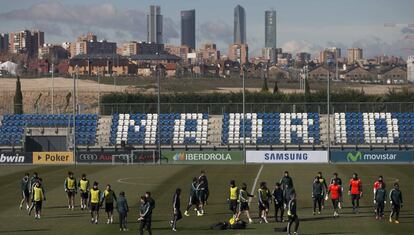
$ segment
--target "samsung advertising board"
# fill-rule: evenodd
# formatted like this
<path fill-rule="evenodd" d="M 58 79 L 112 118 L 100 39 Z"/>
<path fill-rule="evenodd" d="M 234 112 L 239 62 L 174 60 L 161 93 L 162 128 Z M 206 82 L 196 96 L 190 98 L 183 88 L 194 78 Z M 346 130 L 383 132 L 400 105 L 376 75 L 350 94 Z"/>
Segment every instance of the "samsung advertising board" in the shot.
<path fill-rule="evenodd" d="M 327 151 L 280 151 L 275 150 L 271 151 L 246 151 L 246 163 L 267 163 L 271 164 L 272 163 L 276 164 L 289 163 L 328 163 L 328 155 Z"/>
<path fill-rule="evenodd" d="M 414 152 L 410 151 L 386 150 L 357 150 L 359 151 L 351 150 L 347 150 L 349 151 L 343 150 L 345 151 L 331 151 L 331 157 L 330 161 L 334 163 L 409 163 L 413 162 L 414 156 Z"/>

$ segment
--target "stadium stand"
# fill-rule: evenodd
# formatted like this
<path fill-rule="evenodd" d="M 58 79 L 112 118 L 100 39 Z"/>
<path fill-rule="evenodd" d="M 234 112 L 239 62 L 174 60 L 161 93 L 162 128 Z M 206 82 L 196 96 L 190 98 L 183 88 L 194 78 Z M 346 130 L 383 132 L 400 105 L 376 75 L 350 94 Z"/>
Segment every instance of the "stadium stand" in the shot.
<path fill-rule="evenodd" d="M 383 113 L 334 113 L 335 137 L 335 142 L 338 144 L 414 144 L 414 113 Z"/>
<path fill-rule="evenodd" d="M 21 145 L 24 132 L 26 129 L 37 128 L 58 128 L 60 127 L 67 128 L 68 126 L 73 127 L 73 115 L 65 114 L 20 114 L 15 115 L 3 115 L 2 124 L 0 128 L 0 145 Z M 76 142 L 79 145 L 91 145 L 95 144 L 98 115 L 92 114 L 80 114 L 76 116 L 75 124 Z"/>
<path fill-rule="evenodd" d="M 157 144 L 159 133 L 161 136 L 161 144 L 183 144 L 187 145 L 202 144 L 207 144 L 208 128 L 209 118 L 207 113 L 181 113 L 161 114 L 158 118 L 158 114 L 117 114 L 113 115 L 111 130 L 110 144 L 120 144 L 124 140 L 126 144 L 135 145 L 150 145 Z M 160 127 L 160 131 L 158 133 L 158 126 Z"/>
<path fill-rule="evenodd" d="M 243 143 L 244 139 L 244 131 L 247 144 L 269 145 L 288 144 L 320 144 L 320 138 L 319 115 L 316 113 L 247 113 L 245 123 L 243 120 L 243 113 L 227 113 L 223 115 L 222 138 L 222 144 L 230 144 L 228 145 Z M 243 122 L 245 126 L 243 128 Z"/>
<path fill-rule="evenodd" d="M 76 144 L 82 146 L 107 146 L 122 145 L 123 141 L 126 145 L 154 145 L 158 143 L 158 134 L 162 145 L 176 145 L 237 146 L 241 145 L 245 136 L 247 145 L 325 145 L 327 140 L 327 116 L 316 113 L 246 113 L 246 119 L 243 123 L 243 113 L 225 113 L 221 115 L 210 115 L 206 113 L 164 113 L 159 116 L 155 113 L 130 113 L 99 117 L 94 114 L 80 114 L 76 116 Z M 385 112 L 374 113 L 347 112 L 349 113 L 334 113 L 331 117 L 331 140 L 334 145 L 405 145 L 414 143 L 414 113 Z M 51 135 L 57 134 L 59 128 L 64 128 L 58 135 L 67 135 L 70 144 L 72 136 L 69 127 L 73 127 L 73 116 L 68 114 L 24 114 L 22 115 L 5 115 L 1 117 L 0 136 L 0 146 L 22 146 L 26 135 Z"/>

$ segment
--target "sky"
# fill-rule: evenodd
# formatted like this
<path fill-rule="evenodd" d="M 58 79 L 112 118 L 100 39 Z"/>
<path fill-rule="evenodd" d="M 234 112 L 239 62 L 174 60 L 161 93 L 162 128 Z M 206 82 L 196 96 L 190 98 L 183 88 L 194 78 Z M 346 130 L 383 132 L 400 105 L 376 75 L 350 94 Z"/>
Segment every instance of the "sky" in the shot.
<path fill-rule="evenodd" d="M 132 40 L 141 41 L 146 41 L 146 15 L 150 5 L 160 5 L 162 14 L 164 18 L 164 39 L 165 43 L 180 44 L 180 10 L 196 9 L 196 32 L 197 46 L 207 42 L 215 42 L 221 50 L 226 53 L 228 46 L 233 40 L 233 12 L 234 8 L 238 3 L 246 9 L 247 32 L 247 40 L 251 55 L 260 55 L 261 49 L 264 45 L 264 10 L 273 9 L 277 11 L 277 45 L 287 52 L 295 53 L 304 51 L 316 56 L 319 51 L 326 47 L 336 46 L 342 48 L 344 55 L 348 47 L 360 47 L 364 49 L 364 56 L 369 57 L 386 54 L 406 57 L 414 54 L 414 26 L 409 28 L 407 24 L 414 24 L 414 0 L 349 0 L 345 1 L 333 0 L 157 0 L 12 0 L 0 0 L 0 32 L 7 32 L 18 31 L 25 29 L 39 29 L 45 32 L 45 39 L 47 43 L 57 43 L 74 41 L 77 36 L 91 32 L 97 34 L 98 38 L 120 43 Z M 395 27 L 384 27 L 384 23 L 391 23 L 402 24 Z"/>

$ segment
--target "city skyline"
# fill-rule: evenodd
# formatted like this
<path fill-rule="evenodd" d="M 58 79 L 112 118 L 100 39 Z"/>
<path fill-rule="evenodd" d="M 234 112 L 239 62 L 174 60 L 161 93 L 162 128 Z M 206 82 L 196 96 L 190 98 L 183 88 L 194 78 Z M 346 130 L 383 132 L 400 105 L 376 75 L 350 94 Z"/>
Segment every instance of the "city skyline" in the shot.
<path fill-rule="evenodd" d="M 226 51 L 227 46 L 233 41 L 233 9 L 238 3 L 244 7 L 247 15 L 247 42 L 249 46 L 251 55 L 260 55 L 265 43 L 264 11 L 274 8 L 277 12 L 278 46 L 289 52 L 294 53 L 301 51 L 309 52 L 314 56 L 321 50 L 326 47 L 336 46 L 344 49 L 352 47 L 360 47 L 364 49 L 364 55 L 371 56 L 385 54 L 406 57 L 414 52 L 410 50 L 402 50 L 402 48 L 414 48 L 414 40 L 404 40 L 410 35 L 414 34 L 414 29 L 409 27 L 384 27 L 384 23 L 395 23 L 408 24 L 414 21 L 408 10 L 414 8 L 414 3 L 406 0 L 394 1 L 393 4 L 386 0 L 375 1 L 375 5 L 369 0 L 357 4 L 351 3 L 347 6 L 323 0 L 311 4 L 303 1 L 293 1 L 296 3 L 288 3 L 281 1 L 269 1 L 263 0 L 256 4 L 246 1 L 232 1 L 220 2 L 210 1 L 206 3 L 183 1 L 174 1 L 174 5 L 167 1 L 159 1 L 154 4 L 161 6 L 164 19 L 164 42 L 179 45 L 181 40 L 180 17 L 180 10 L 193 9 L 197 11 L 196 39 L 198 45 L 208 42 L 215 42 L 222 51 Z M 35 0 L 25 5 L 8 2 L 0 11 L 0 19 L 3 23 L 0 27 L 0 32 L 10 32 L 34 28 L 44 31 L 47 36 L 46 42 L 58 43 L 65 41 L 73 41 L 76 36 L 90 32 L 96 33 L 99 37 L 120 43 L 131 40 L 146 41 L 146 17 L 149 7 L 155 2 L 143 0 L 138 4 L 132 1 L 123 1 L 115 3 L 103 3 L 94 0 L 86 1 L 64 1 L 49 2 Z M 399 14 L 386 14 L 389 9 L 398 10 Z M 215 3 L 220 4 L 220 8 L 216 10 Z M 352 11 L 353 17 L 345 17 Z M 209 11 L 214 9 L 214 18 Z M 47 14 L 39 14 L 43 9 Z"/>

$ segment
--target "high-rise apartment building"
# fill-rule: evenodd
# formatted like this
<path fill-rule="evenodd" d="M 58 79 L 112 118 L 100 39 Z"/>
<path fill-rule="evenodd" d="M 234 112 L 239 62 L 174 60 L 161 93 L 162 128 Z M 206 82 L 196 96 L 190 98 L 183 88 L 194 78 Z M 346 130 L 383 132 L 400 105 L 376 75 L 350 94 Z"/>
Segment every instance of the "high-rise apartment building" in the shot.
<path fill-rule="evenodd" d="M 161 15 L 161 11 L 160 6 L 152 5 L 151 4 L 149 13 L 147 16 L 147 42 L 149 43 L 153 43 L 162 44 L 163 42 L 163 16 Z"/>
<path fill-rule="evenodd" d="M 242 6 L 238 5 L 234 8 L 234 44 L 246 44 L 246 15 L 245 10 Z"/>
<path fill-rule="evenodd" d="M 189 10 L 181 11 L 181 45 L 186 46 L 187 46 L 194 49 L 196 48 L 195 30 L 195 10 L 193 9 L 194 10 Z"/>
<path fill-rule="evenodd" d="M 348 64 L 353 64 L 357 62 L 358 60 L 362 60 L 363 58 L 363 50 L 360 48 L 350 48 L 347 50 L 348 54 Z"/>
<path fill-rule="evenodd" d="M 228 57 L 230 60 L 239 62 L 240 64 L 244 64 L 248 62 L 248 45 L 246 44 L 239 44 L 235 43 L 237 44 L 232 44 L 229 46 Z"/>
<path fill-rule="evenodd" d="M 7 52 L 9 49 L 9 34 L 5 33 L 1 33 L 3 34 L 0 34 L 0 53 L 5 52 Z"/>
<path fill-rule="evenodd" d="M 409 56 L 407 62 L 407 78 L 408 82 L 414 83 L 414 54 L 413 56 Z"/>
<path fill-rule="evenodd" d="M 276 48 L 276 35 L 276 11 L 274 10 L 268 10 L 270 11 L 265 11 L 265 47 L 268 48 Z"/>

